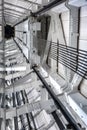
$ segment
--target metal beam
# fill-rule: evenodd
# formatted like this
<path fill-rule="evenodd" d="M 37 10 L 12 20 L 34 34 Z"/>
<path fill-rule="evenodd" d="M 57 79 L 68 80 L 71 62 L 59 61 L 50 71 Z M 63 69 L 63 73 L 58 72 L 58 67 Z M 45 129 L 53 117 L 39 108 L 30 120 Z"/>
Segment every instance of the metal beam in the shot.
<path fill-rule="evenodd" d="M 15 106 L 12 108 L 7 109 L 6 112 L 6 119 L 12 119 L 12 118 L 17 116 L 17 117 L 24 114 L 28 113 L 32 113 L 31 112 L 39 109 L 48 111 L 52 109 L 53 105 L 54 107 L 55 105 L 52 99 L 42 102 L 43 101 L 38 101 L 33 103 L 33 106 L 31 102 L 30 105 L 28 102 L 23 105 L 21 105 L 20 101 L 23 101 L 19 99 L 18 98 L 19 98 L 18 94 L 19 96 L 19 92 L 17 92 L 16 95 L 18 100 L 18 104 L 19 105 L 15 107 Z M 3 113 L 4 111 L 1 107 L 0 109 L 0 118 L 3 118 Z"/>
<path fill-rule="evenodd" d="M 36 12 L 31 13 L 35 16 L 39 15 L 46 12 L 47 11 L 59 5 L 60 4 L 61 4 L 67 0 L 55 0 L 51 2 L 44 6 L 39 10 Z"/>
<path fill-rule="evenodd" d="M 20 41 L 19 44 L 16 40 L 16 39 L 13 39 L 17 46 L 21 51 L 27 62 L 28 63 L 29 63 L 29 59 L 27 59 L 27 58 L 24 54 L 22 49 L 20 45 Z M 18 41 L 19 39 L 17 37 Z M 22 42 L 22 44 L 23 44 L 23 43 Z M 27 46 L 26 47 L 27 49 Z"/>
<path fill-rule="evenodd" d="M 34 71 L 29 72 L 29 69 L 25 76 L 24 75 L 25 73 L 24 72 L 20 72 L 20 73 L 14 74 L 14 77 L 17 77 L 17 74 L 19 75 L 18 76 L 22 76 L 22 78 L 17 81 L 15 81 L 14 85 L 20 85 L 20 84 L 25 82 L 29 80 L 30 78 L 31 80 L 31 75 L 30 74 Z M 6 77 L 8 78 L 6 79 L 13 78 L 9 76 L 10 77 Z M 12 74 L 11 75 L 12 77 Z"/>
<path fill-rule="evenodd" d="M 31 119 L 34 126 L 34 129 L 37 130 L 36 125 L 34 119 L 34 115 L 33 117 L 32 112 L 30 112 L 29 115 Z M 29 103 L 28 97 L 26 91 L 24 89 L 24 94 L 26 102 Z"/>
<path fill-rule="evenodd" d="M 32 128 L 30 121 L 30 117 L 29 119 L 30 114 L 28 113 L 26 113 L 26 116 L 28 124 L 28 129 L 31 130 Z M 21 93 L 24 105 L 25 104 L 27 103 L 25 95 L 25 91 L 22 90 Z"/>
<path fill-rule="evenodd" d="M 17 129 L 18 130 L 18 119 L 16 115 L 14 118 L 14 120 L 15 130 Z M 13 101 L 13 107 L 16 107 L 16 104 L 15 95 L 16 94 L 12 93 Z"/>
<path fill-rule="evenodd" d="M 9 11 L 4 10 L 4 13 L 12 14 L 13 16 L 17 16 L 21 17 L 22 15 L 17 14 Z"/>
<path fill-rule="evenodd" d="M 4 112 L 3 115 L 4 119 L 3 117 L 1 129 L 6 130 L 6 114 L 5 101 L 5 86 L 6 88 L 5 83 L 5 74 L 3 74 L 3 79 L 4 77 L 3 82 L 3 92 L 4 92 L 3 96 L 3 100 L 2 104 L 3 106 L 2 107 Z M 3 47 L 2 47 L 4 51 L 6 49 L 4 48 L 5 42 L 5 24 L 4 11 L 4 0 L 0 1 L 2 2 L 2 41 Z M 5 68 L 5 63 L 4 52 L 3 55 L 3 65 Z"/>
<path fill-rule="evenodd" d="M 56 0 L 52 2 L 51 2 L 44 6 L 39 10 L 36 12 L 31 13 L 31 15 L 35 16 L 45 12 L 53 8 L 54 7 L 59 6 L 57 5 L 61 4 L 67 0 Z M 14 25 L 15 26 L 23 22 L 24 20 L 25 22 L 28 18 L 28 16 L 27 16 L 22 20 L 21 20 Z M 32 12 L 32 11 L 31 10 L 31 12 Z"/>
<path fill-rule="evenodd" d="M 12 17 L 19 18 L 19 16 L 14 15 L 10 13 L 4 12 L 4 15 L 8 15 Z"/>
<path fill-rule="evenodd" d="M 53 117 L 55 120 L 55 121 L 60 129 L 60 130 L 64 130 L 65 128 L 64 124 L 62 122 L 56 112 L 57 111 L 55 111 L 51 113 Z"/>
<path fill-rule="evenodd" d="M 36 83 L 39 87 L 40 83 L 39 81 L 33 81 L 35 82 L 22 83 L 22 85 L 15 85 L 14 84 L 10 85 L 12 86 L 6 87 L 5 92 L 6 90 L 6 94 L 9 94 L 13 92 L 13 86 L 14 85 L 14 89 L 15 92 L 27 89 L 34 88 L 31 86 L 36 86 Z M 3 93 L 3 87 L 0 88 L 0 93 Z"/>
<path fill-rule="evenodd" d="M 15 24 L 13 25 L 15 26 L 22 23 L 23 22 L 27 20 L 28 20 L 28 16 L 27 16 Z"/>
<path fill-rule="evenodd" d="M 17 10 L 5 7 L 4 6 L 4 11 L 7 10 L 19 13 L 20 14 L 26 14 L 26 13 L 21 11 L 17 11 Z M 2 9 L 0 9 L 0 13 L 2 14 Z"/>
<path fill-rule="evenodd" d="M 5 7 L 4 6 L 4 10 L 7 10 L 19 13 L 20 14 L 27 14 L 25 12 L 14 10 L 16 9 L 12 9 Z"/>
<path fill-rule="evenodd" d="M 36 5 L 41 6 L 41 4 L 28 0 L 20 0 L 18 1 L 24 2 L 28 2 L 28 3 Z"/>
<path fill-rule="evenodd" d="M 0 72 L 4 72 L 8 71 L 9 72 L 16 71 L 20 71 L 20 72 L 24 71 L 25 73 L 26 69 L 26 66 L 21 65 L 19 66 L 15 66 L 13 67 L 14 66 L 10 67 L 3 68 L 5 67 L 0 67 Z"/>
<path fill-rule="evenodd" d="M 10 74 L 5 76 L 5 80 L 9 80 L 13 79 L 17 77 L 24 76 L 25 74 L 25 72 L 15 72 L 14 74 Z"/>
<path fill-rule="evenodd" d="M 32 11 L 29 9 L 27 9 L 21 6 L 10 3 L 6 2 L 3 3 L 10 6 L 12 6 L 18 8 L 29 11 Z"/>
<path fill-rule="evenodd" d="M 22 101 L 20 100 L 22 100 L 20 96 L 20 92 L 16 92 L 17 104 L 19 106 L 23 105 L 22 104 Z M 22 113 L 20 114 L 22 115 L 19 115 L 23 129 L 24 130 L 25 130 L 25 126 L 24 117 Z"/>
<path fill-rule="evenodd" d="M 3 14 L 7 17 L 10 16 L 16 19 L 20 18 L 7 13 L 5 13 Z"/>

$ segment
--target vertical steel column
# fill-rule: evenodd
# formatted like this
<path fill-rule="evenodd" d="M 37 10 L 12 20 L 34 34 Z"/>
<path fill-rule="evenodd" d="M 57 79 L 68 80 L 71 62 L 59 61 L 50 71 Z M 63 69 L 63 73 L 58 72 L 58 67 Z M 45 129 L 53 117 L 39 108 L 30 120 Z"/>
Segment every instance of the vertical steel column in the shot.
<path fill-rule="evenodd" d="M 4 30 L 5 32 L 4 28 L 5 24 L 4 17 L 4 0 L 2 0 L 2 42 L 5 43 L 5 37 Z"/>
<path fill-rule="evenodd" d="M 55 121 L 60 129 L 60 130 L 64 130 L 65 128 L 65 127 L 60 119 L 57 114 L 55 110 L 53 113 L 52 111 L 52 115 L 55 120 Z"/>
<path fill-rule="evenodd" d="M 32 114 L 32 112 L 30 112 L 30 116 L 32 120 L 34 127 L 35 130 L 37 130 L 36 124 L 35 123 L 34 118 Z M 24 91 L 27 103 L 29 103 L 27 96 L 26 91 Z"/>
<path fill-rule="evenodd" d="M 16 117 L 14 117 L 14 120 L 15 130 L 18 130 L 18 118 Z M 12 92 L 13 102 L 13 107 L 16 107 L 15 96 L 14 92 L 13 94 Z"/>
<path fill-rule="evenodd" d="M 26 113 L 26 117 L 28 122 L 28 129 L 31 130 L 32 128 L 30 122 L 29 115 L 30 114 Z M 26 103 L 25 94 L 24 96 L 24 91 L 22 89 L 21 93 L 24 105 Z"/>
<path fill-rule="evenodd" d="M 2 130 L 6 130 L 6 114 L 5 101 L 5 73 L 3 71 L 3 94 L 4 92 L 3 97 L 3 103 L 4 115 L 4 119 L 2 120 L 2 124 L 1 128 Z M 4 13 L 4 0 L 2 0 L 2 39 L 3 49 L 4 51 L 5 40 L 5 36 L 4 32 L 5 32 L 4 28 L 5 26 Z M 5 57 L 3 53 L 3 64 L 5 68 Z"/>
<path fill-rule="evenodd" d="M 59 66 L 59 60 L 58 62 L 59 58 L 59 41 L 57 39 L 57 74 L 58 72 L 59 67 L 58 69 Z"/>
<path fill-rule="evenodd" d="M 19 96 L 20 92 L 16 92 L 16 93 L 17 102 L 18 106 L 22 106 L 21 105 L 20 94 Z M 21 123 L 23 127 L 23 130 L 27 130 L 25 128 L 24 118 L 23 115 L 18 116 L 20 117 Z"/>

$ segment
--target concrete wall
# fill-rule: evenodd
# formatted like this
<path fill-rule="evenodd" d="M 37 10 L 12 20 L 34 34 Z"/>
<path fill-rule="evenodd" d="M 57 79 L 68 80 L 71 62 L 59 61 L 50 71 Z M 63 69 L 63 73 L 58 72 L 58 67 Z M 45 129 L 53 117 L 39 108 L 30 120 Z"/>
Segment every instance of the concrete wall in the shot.
<path fill-rule="evenodd" d="M 40 31 L 37 31 L 37 37 L 38 37 L 38 53 L 40 55 L 42 54 L 42 51 L 44 53 L 45 47 L 46 47 L 46 41 L 45 41 L 47 38 L 48 27 L 49 25 L 48 25 L 48 20 L 47 17 L 44 16 L 39 17 L 38 21 L 41 23 L 41 30 Z M 45 39 L 45 40 L 41 40 L 41 39 Z M 39 40 L 40 39 L 40 40 Z"/>
<path fill-rule="evenodd" d="M 59 44 L 63 44 L 63 45 L 67 44 L 68 46 L 69 42 L 69 12 L 68 11 L 66 12 L 61 13 L 61 17 L 62 23 L 61 23 L 59 14 L 57 13 L 52 13 L 51 18 L 51 22 L 49 31 L 48 38 L 49 41 L 52 40 L 52 42 L 56 42 L 56 44 L 58 40 L 59 42 Z M 64 78 L 66 78 L 66 72 L 65 71 L 66 67 L 59 63 L 58 64 L 58 73 Z M 51 63 L 50 61 L 51 65 L 51 67 L 54 72 L 55 72 L 57 68 L 57 64 L 55 60 L 51 59 Z M 64 30 L 64 34 L 63 36 L 63 32 Z M 64 38 L 65 36 L 65 40 Z"/>
<path fill-rule="evenodd" d="M 23 39 L 23 24 L 20 24 L 16 26 L 15 29 L 15 37 L 20 37 L 18 38 Z"/>
<path fill-rule="evenodd" d="M 79 49 L 86 50 L 87 52 L 87 5 L 82 7 L 81 6 L 80 19 L 80 29 L 79 44 Z M 65 13 L 64 11 L 61 15 L 63 26 L 65 37 L 67 45 L 69 45 L 69 13 L 67 10 Z M 83 82 L 82 80 L 80 87 L 79 85 L 80 89 L 80 91 L 86 98 L 87 96 L 87 80 L 83 79 Z M 63 67 L 61 66 L 59 66 L 60 71 L 62 72 L 59 74 L 64 73 L 60 70 L 63 70 Z M 63 77 L 63 74 L 62 75 Z"/>
<path fill-rule="evenodd" d="M 79 49 L 86 50 L 87 52 L 87 5 L 86 5 L 82 7 L 81 6 L 80 19 L 80 27 L 79 25 L 80 29 L 79 42 Z M 59 30 L 60 30 L 60 25 L 58 25 L 57 20 L 58 22 L 58 18 L 57 15 L 52 16 L 54 15 L 52 15 L 51 20 L 51 26 L 52 34 L 51 32 L 52 40 L 52 41 L 57 42 L 57 40 L 59 37 L 61 34 L 61 30 L 60 32 L 60 35 L 59 34 L 58 30 Z M 61 13 L 61 17 L 63 25 L 64 32 L 65 36 L 66 44 L 69 45 L 69 11 L 64 11 L 66 12 Z M 87 80 L 83 79 L 83 81 L 82 81 L 80 86 L 77 87 L 80 87 L 80 91 L 86 98 L 87 96 Z M 63 65 L 59 64 L 59 74 L 63 77 L 65 77 L 64 73 L 64 69 Z M 51 59 L 51 64 L 52 68 L 56 70 L 56 61 L 52 60 Z M 54 26 L 52 22 L 53 20 L 56 19 L 55 26 L 56 26 L 56 30 L 55 31 Z M 57 31 L 57 26 L 58 28 L 58 29 Z M 54 17 L 54 19 L 52 18 Z"/>
<path fill-rule="evenodd" d="M 64 12 L 61 14 L 63 26 L 65 37 L 67 45 L 69 45 L 69 11 L 65 11 L 67 12 Z"/>
<path fill-rule="evenodd" d="M 28 30 L 28 21 L 26 21 L 20 24 L 15 27 L 15 37 L 19 37 L 22 41 L 23 40 L 24 43 L 27 44 L 27 39 L 28 35 L 27 37 L 28 33 L 27 34 Z"/>
<path fill-rule="evenodd" d="M 80 22 L 80 37 L 79 44 L 79 48 L 87 51 L 87 6 L 83 6 L 81 9 Z M 86 97 L 87 97 L 87 80 L 84 79 L 81 84 L 80 86 L 80 90 L 82 94 Z"/>
<path fill-rule="evenodd" d="M 28 35 L 28 21 L 26 21 L 20 24 L 15 27 L 15 37 L 16 37 L 16 39 L 15 39 L 17 43 L 17 42 L 21 49 L 21 48 L 25 56 L 28 59 L 28 55 L 30 55 L 28 54 L 29 52 L 27 45 L 29 43 L 27 41 L 28 41 L 28 36 L 27 36 Z M 17 38 L 19 38 L 18 40 Z M 19 40 L 20 39 L 20 40 Z"/>
<path fill-rule="evenodd" d="M 86 50 L 87 52 L 87 5 L 82 7 L 81 6 L 80 19 L 80 27 L 79 25 L 80 29 L 79 44 L 79 49 Z M 65 12 L 64 12 L 61 14 L 63 25 L 65 37 L 67 45 L 69 45 L 69 12 L 67 11 Z M 77 87 L 80 87 L 80 91 L 82 94 L 83 95 L 86 97 L 87 97 L 87 80 L 86 79 L 82 79 L 84 80 L 82 81 L 80 86 Z M 62 67 L 58 68 L 61 69 L 61 68 Z"/>

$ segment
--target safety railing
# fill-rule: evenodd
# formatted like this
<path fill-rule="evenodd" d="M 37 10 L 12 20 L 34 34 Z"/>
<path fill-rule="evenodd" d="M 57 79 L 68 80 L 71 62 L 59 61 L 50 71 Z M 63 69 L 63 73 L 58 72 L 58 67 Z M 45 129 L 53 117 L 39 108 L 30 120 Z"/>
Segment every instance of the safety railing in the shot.
<path fill-rule="evenodd" d="M 47 41 L 43 39 L 37 39 L 35 43 L 34 41 L 34 45 L 36 42 L 37 46 L 38 54 L 40 54 L 41 58 L 41 60 L 44 60 L 44 55 L 45 57 L 45 62 L 46 62 L 48 58 L 53 59 L 58 63 L 56 64 L 60 63 L 61 64 L 72 71 L 76 73 L 82 77 L 86 79 L 87 79 L 87 51 L 85 50 L 79 49 L 69 46 L 62 44 L 58 42 L 55 42 Z"/>
<path fill-rule="evenodd" d="M 52 42 L 50 46 L 51 46 L 50 49 L 49 57 L 50 57 L 63 65 L 76 73 L 86 79 L 87 79 L 87 51 L 79 49 L 72 47 L 57 43 Z"/>

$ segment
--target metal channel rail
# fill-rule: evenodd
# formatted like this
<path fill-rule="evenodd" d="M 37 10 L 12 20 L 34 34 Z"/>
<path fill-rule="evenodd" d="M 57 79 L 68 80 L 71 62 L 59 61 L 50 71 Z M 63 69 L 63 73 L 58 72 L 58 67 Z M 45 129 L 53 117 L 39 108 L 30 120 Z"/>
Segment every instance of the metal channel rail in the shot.
<path fill-rule="evenodd" d="M 67 121 L 71 124 L 74 130 L 81 130 L 81 129 L 74 119 L 73 118 L 68 111 L 64 106 L 62 102 L 61 104 L 61 102 L 55 94 L 51 88 L 50 84 L 49 86 L 48 84 L 39 72 L 35 66 L 32 67 L 34 71 L 39 78 L 41 82 L 42 82 L 44 86 L 47 90 L 51 97 L 54 101 L 56 106 L 57 106 L 58 110 L 59 108 L 60 110 L 65 117 Z"/>

